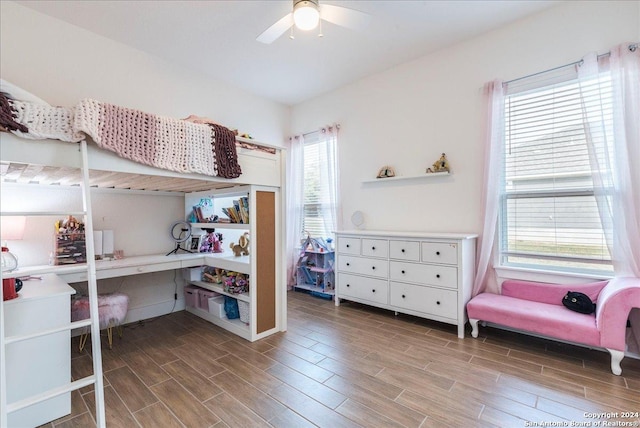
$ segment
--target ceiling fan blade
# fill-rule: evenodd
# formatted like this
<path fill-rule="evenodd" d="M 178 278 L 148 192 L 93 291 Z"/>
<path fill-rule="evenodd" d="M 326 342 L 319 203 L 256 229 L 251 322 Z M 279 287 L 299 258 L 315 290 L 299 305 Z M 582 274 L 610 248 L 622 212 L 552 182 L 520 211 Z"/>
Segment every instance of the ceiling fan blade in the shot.
<path fill-rule="evenodd" d="M 293 14 L 289 13 L 275 23 L 266 30 L 255 39 L 262 43 L 269 44 L 277 39 L 290 28 L 293 24 Z"/>
<path fill-rule="evenodd" d="M 370 15 L 356 10 L 334 5 L 322 4 L 320 7 L 320 17 L 325 20 L 334 24 L 348 28 L 358 30 L 363 30 L 368 24 L 370 19 Z"/>

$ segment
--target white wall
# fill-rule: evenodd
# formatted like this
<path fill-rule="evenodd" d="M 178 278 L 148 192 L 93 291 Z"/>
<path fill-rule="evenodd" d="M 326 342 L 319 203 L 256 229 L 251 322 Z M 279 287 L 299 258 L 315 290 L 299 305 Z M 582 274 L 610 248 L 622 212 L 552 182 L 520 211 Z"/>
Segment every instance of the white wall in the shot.
<path fill-rule="evenodd" d="M 184 197 L 182 193 L 156 192 L 131 192 L 109 189 L 93 189 L 91 194 L 94 229 L 99 230 L 109 229 L 114 231 L 114 248 L 124 250 L 125 256 L 135 256 L 167 253 L 173 249 L 174 244 L 169 235 L 169 227 L 174 221 L 184 219 Z M 13 211 L 38 211 L 83 212 L 81 191 L 79 187 L 59 186 L 38 186 L 22 184 L 2 183 L 2 210 Z M 10 249 L 20 256 L 20 262 L 23 266 L 47 264 L 54 245 L 54 224 L 56 220 L 63 220 L 62 216 L 27 217 L 24 239 L 20 241 L 11 242 Z"/>
<path fill-rule="evenodd" d="M 289 131 L 290 107 L 252 95 L 240 89 L 186 69 L 88 31 L 34 11 L 12 2 L 2 1 L 0 7 L 0 77 L 24 88 L 54 105 L 70 106 L 87 97 L 161 115 L 182 118 L 192 114 L 208 117 L 225 126 L 238 129 L 240 133 L 250 133 L 256 140 L 282 146 Z"/>
<path fill-rule="evenodd" d="M 576 61 L 590 51 L 605 52 L 616 44 L 639 40 L 640 2 L 606 2 L 574 1 L 563 4 L 484 35 L 375 75 L 294 107 L 292 113 L 292 130 L 294 134 L 311 131 L 327 123 L 340 122 L 339 150 L 344 227 L 352 228 L 349 218 L 356 209 L 364 211 L 367 229 L 473 232 L 481 233 L 481 207 L 483 124 L 482 88 L 484 83 L 497 78 L 508 80 Z M 398 175 L 422 174 L 442 153 L 446 153 L 453 171 L 452 176 L 428 180 L 361 184 L 364 179 L 373 179 L 382 165 L 394 166 Z"/>

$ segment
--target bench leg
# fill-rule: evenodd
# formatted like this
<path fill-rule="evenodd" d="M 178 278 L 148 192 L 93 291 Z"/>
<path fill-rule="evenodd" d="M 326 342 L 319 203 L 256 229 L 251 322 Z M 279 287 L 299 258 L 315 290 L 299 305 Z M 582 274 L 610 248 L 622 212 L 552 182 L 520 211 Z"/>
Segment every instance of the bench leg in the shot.
<path fill-rule="evenodd" d="M 611 370 L 613 374 L 617 375 L 621 375 L 622 371 L 621 366 L 621 362 L 624 357 L 624 352 L 607 348 L 607 351 L 610 353 L 611 357 Z"/>
<path fill-rule="evenodd" d="M 477 338 L 478 336 L 478 324 L 479 320 L 475 319 L 469 319 L 470 324 L 472 328 L 472 330 L 471 334 L 473 338 Z"/>

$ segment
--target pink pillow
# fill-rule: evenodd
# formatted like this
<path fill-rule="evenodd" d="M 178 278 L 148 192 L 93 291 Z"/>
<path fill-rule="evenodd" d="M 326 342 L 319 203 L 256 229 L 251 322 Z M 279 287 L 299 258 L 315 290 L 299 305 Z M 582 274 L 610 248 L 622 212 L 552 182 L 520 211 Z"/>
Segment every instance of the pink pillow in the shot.
<path fill-rule="evenodd" d="M 502 295 L 508 296 L 516 298 L 544 303 L 562 305 L 562 299 L 568 291 L 577 291 L 587 295 L 595 304 L 601 291 L 608 283 L 608 281 L 600 281 L 591 283 L 579 284 L 556 284 L 517 280 L 505 280 L 502 284 Z"/>

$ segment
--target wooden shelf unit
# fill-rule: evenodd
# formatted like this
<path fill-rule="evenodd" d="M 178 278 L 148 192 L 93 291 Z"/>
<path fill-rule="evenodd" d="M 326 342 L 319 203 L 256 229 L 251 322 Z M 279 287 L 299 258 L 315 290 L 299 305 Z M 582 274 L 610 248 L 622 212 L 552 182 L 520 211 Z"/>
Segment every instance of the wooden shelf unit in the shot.
<path fill-rule="evenodd" d="M 248 195 L 249 205 L 249 224 L 227 223 L 193 223 L 192 228 L 206 229 L 213 224 L 217 232 L 223 233 L 223 245 L 224 253 L 205 253 L 206 265 L 247 274 L 249 278 L 250 288 L 248 293 L 241 294 L 225 293 L 220 285 L 199 281 L 188 281 L 188 283 L 250 303 L 250 325 L 244 329 L 239 329 L 236 321 L 222 319 L 196 308 L 188 308 L 189 311 L 250 341 L 256 340 L 282 330 L 282 300 L 284 289 L 279 285 L 283 277 L 282 258 L 282 243 L 276 238 L 281 235 L 280 212 L 280 189 L 275 187 L 249 185 L 232 188 L 190 193 L 185 195 L 185 216 L 189 215 L 196 204 L 203 198 L 213 201 L 213 213 L 221 215 L 221 208 L 229 206 L 230 201 Z M 249 232 L 249 256 L 234 257 L 229 245 L 245 232 Z"/>

